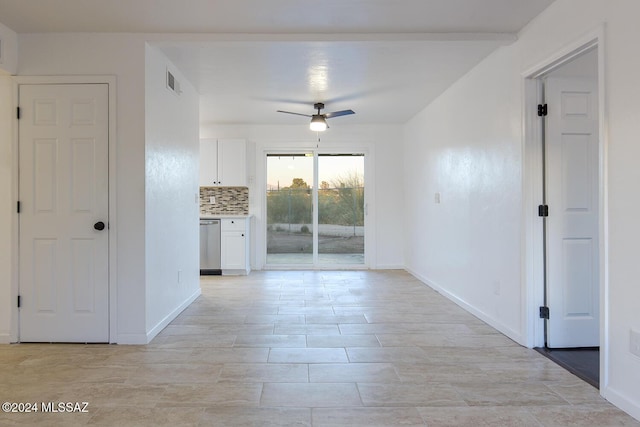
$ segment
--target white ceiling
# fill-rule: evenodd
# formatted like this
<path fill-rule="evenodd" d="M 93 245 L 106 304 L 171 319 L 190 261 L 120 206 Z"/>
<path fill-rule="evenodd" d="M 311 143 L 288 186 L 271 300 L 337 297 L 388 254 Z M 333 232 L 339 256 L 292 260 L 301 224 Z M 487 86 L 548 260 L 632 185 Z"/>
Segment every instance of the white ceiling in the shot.
<path fill-rule="evenodd" d="M 46 32 L 117 32 L 158 33 L 151 37 L 201 94 L 201 122 L 224 124 L 307 124 L 305 117 L 275 113 L 280 109 L 312 114 L 314 102 L 326 102 L 325 112 L 352 108 L 357 115 L 331 119 L 329 123 L 335 129 L 341 124 L 404 123 L 493 50 L 515 39 L 515 34 L 554 0 L 322 0 L 192 0 L 186 1 L 164 0 L 0 0 L 0 22 L 19 33 Z"/>

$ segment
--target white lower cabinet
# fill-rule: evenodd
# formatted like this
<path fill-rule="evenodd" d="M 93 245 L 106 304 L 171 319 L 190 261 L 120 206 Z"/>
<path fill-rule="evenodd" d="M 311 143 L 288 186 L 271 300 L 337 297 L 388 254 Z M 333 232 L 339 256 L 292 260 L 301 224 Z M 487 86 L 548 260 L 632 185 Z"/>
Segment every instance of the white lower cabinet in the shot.
<path fill-rule="evenodd" d="M 223 275 L 246 274 L 250 273 L 249 250 L 249 219 L 237 219 L 221 219 L 221 267 Z"/>

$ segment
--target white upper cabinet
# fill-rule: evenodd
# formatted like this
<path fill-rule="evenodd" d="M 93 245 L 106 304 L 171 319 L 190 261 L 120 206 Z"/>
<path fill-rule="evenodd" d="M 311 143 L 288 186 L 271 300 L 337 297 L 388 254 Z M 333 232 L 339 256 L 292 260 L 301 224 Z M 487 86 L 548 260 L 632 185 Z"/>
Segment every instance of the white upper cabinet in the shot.
<path fill-rule="evenodd" d="M 218 185 L 218 168 L 217 164 L 218 154 L 218 144 L 216 139 L 201 139 L 200 142 L 200 181 L 199 179 L 200 186 L 209 186 Z"/>
<path fill-rule="evenodd" d="M 200 186 L 247 186 L 246 158 L 246 141 L 242 139 L 201 139 L 200 144 Z"/>
<path fill-rule="evenodd" d="M 246 154 L 246 144 L 245 140 L 218 140 L 218 155 L 217 160 L 219 185 L 224 186 L 247 186 Z"/>

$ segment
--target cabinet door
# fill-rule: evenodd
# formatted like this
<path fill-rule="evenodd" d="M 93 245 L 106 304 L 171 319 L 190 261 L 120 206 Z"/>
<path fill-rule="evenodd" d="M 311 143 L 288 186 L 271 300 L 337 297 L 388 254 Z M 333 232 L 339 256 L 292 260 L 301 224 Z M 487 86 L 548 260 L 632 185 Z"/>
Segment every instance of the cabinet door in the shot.
<path fill-rule="evenodd" d="M 246 144 L 245 140 L 218 140 L 218 154 L 217 165 L 219 186 L 247 186 L 246 159 Z"/>
<path fill-rule="evenodd" d="M 221 257 L 221 268 L 224 270 L 246 270 L 246 237 L 244 232 L 236 231 L 238 232 L 223 232 L 221 235 L 222 242 L 221 243 L 222 252 Z"/>
<path fill-rule="evenodd" d="M 200 171 L 199 175 L 200 177 L 199 182 L 200 186 L 211 186 L 218 185 L 218 144 L 216 139 L 202 139 L 200 142 Z"/>

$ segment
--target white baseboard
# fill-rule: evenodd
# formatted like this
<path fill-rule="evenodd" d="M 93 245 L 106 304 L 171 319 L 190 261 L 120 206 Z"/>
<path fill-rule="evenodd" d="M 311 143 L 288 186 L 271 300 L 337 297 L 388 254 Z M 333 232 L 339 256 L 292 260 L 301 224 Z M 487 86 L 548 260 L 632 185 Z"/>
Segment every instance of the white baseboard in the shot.
<path fill-rule="evenodd" d="M 405 270 L 405 268 L 403 265 L 391 264 L 377 264 L 374 270 Z"/>
<path fill-rule="evenodd" d="M 0 333 L 0 344 L 10 344 L 11 342 L 11 335 L 8 333 Z"/>
<path fill-rule="evenodd" d="M 409 268 L 405 266 L 405 270 L 424 283 L 448 299 L 475 316 L 517 343 L 523 346 L 526 346 L 526 339 L 523 335 L 498 321 L 491 316 L 468 303 L 454 294 L 451 293 L 441 286 L 432 281 Z"/>
<path fill-rule="evenodd" d="M 149 331 L 147 333 L 145 338 L 146 340 L 145 344 L 146 344 L 152 341 L 154 337 L 158 334 L 172 321 L 196 299 L 201 295 L 201 290 L 198 286 L 198 289 L 190 296 L 179 306 L 174 310 L 170 313 L 155 326 Z"/>
<path fill-rule="evenodd" d="M 607 400 L 611 403 L 627 413 L 635 419 L 640 421 L 640 403 L 632 400 L 611 388 L 612 387 L 606 387 L 601 390 L 601 395 Z"/>
<path fill-rule="evenodd" d="M 147 344 L 184 310 L 201 294 L 201 290 L 199 287 L 196 292 L 189 297 L 178 307 L 169 314 L 148 332 L 145 334 L 118 334 L 117 340 L 117 344 L 128 345 L 142 345 Z"/>
<path fill-rule="evenodd" d="M 147 334 L 117 334 L 117 340 L 116 344 L 121 345 L 140 345 L 147 344 Z"/>

